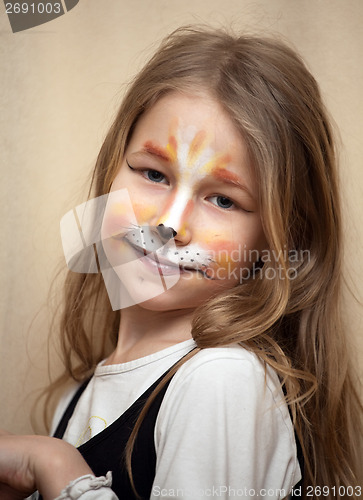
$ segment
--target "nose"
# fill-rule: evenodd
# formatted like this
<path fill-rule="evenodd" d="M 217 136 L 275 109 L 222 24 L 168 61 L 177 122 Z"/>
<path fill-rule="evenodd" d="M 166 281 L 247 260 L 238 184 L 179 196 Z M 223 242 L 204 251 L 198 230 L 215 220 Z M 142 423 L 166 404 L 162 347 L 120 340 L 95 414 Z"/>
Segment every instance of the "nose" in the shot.
<path fill-rule="evenodd" d="M 164 224 L 159 224 L 156 228 L 162 241 L 164 244 L 168 242 L 170 239 L 174 238 L 177 234 L 177 233 L 174 229 L 170 227 L 164 226 Z"/>
<path fill-rule="evenodd" d="M 164 229 L 161 229 L 169 238 L 174 237 L 176 242 L 180 244 L 188 244 L 191 238 L 192 216 L 194 205 L 191 194 L 186 189 L 181 191 L 177 192 L 175 196 L 166 207 L 158 221 L 158 228 L 163 225 Z M 172 237 L 166 230 L 173 230 L 175 234 Z"/>

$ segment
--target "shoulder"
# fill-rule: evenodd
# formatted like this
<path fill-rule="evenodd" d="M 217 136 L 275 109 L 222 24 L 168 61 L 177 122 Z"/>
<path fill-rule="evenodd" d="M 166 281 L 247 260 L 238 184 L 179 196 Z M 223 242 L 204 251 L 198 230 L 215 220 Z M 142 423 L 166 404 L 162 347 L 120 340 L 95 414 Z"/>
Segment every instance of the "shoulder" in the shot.
<path fill-rule="evenodd" d="M 231 346 L 208 348 L 202 349 L 186 362 L 180 369 L 178 373 L 184 372 L 185 376 L 188 372 L 190 374 L 197 370 L 201 370 L 210 368 L 214 368 L 218 366 L 233 366 L 235 369 L 243 365 L 245 369 L 255 367 L 259 372 L 264 370 L 263 365 L 258 357 L 253 353 L 239 345 L 231 345 Z"/>
<path fill-rule="evenodd" d="M 240 419 L 257 418 L 269 411 L 274 418 L 282 419 L 291 428 L 291 421 L 278 376 L 272 368 L 268 366 L 255 354 L 238 345 L 226 347 L 203 349 L 181 366 L 171 381 L 161 406 L 160 413 L 161 418 L 168 417 L 172 419 L 176 417 L 178 412 L 189 407 L 194 409 L 194 414 L 215 413 L 215 407 L 219 408 L 220 418 L 223 411 L 226 421 L 238 413 Z"/>
<path fill-rule="evenodd" d="M 239 346 L 203 349 L 182 365 L 172 379 L 163 399 L 157 419 L 154 436 L 159 475 L 165 470 L 169 471 L 172 462 L 176 477 L 183 477 L 188 463 L 188 475 L 192 477 L 194 464 L 199 475 L 208 470 L 220 478 L 221 484 L 251 485 L 251 487 L 284 486 L 287 492 L 300 478 L 293 427 L 278 376 L 270 366 L 266 366 L 257 355 Z"/>
<path fill-rule="evenodd" d="M 203 349 L 185 363 L 180 368 L 173 378 L 170 384 L 170 393 L 176 390 L 182 391 L 186 389 L 189 391 L 193 388 L 196 392 L 200 391 L 204 394 L 206 390 L 214 395 L 219 389 L 224 391 L 229 388 L 234 392 L 266 391 L 266 389 L 271 392 L 274 399 L 280 397 L 282 393 L 277 375 L 273 369 L 265 364 L 257 355 L 238 345 L 224 347 Z"/>

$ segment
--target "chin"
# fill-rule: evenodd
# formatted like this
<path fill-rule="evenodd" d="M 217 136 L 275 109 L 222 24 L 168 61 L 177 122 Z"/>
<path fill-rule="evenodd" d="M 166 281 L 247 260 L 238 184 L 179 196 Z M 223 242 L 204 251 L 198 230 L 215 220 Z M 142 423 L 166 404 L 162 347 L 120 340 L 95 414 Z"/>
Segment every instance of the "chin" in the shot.
<path fill-rule="evenodd" d="M 233 288 L 235 284 L 228 283 L 209 280 L 201 277 L 197 279 L 186 278 L 186 276 L 181 275 L 179 281 L 169 289 L 155 296 L 150 298 L 150 295 L 146 298 L 140 287 L 132 289 L 128 288 L 129 293 L 135 301 L 138 306 L 145 310 L 156 311 L 188 310 L 192 310 L 196 308 L 225 290 Z"/>
<path fill-rule="evenodd" d="M 233 288 L 237 284 L 228 280 L 218 280 L 208 279 L 202 272 L 179 269 L 173 274 L 161 274 L 155 265 L 146 264 L 140 259 L 112 267 L 103 275 L 113 310 L 130 307 L 137 305 L 143 309 L 153 311 L 191 310 L 195 309 L 203 303 L 227 289 Z"/>
<path fill-rule="evenodd" d="M 168 290 L 162 294 L 150 299 L 138 303 L 139 307 L 145 310 L 159 312 L 163 312 L 179 310 L 193 310 L 204 303 L 208 299 L 202 300 L 191 300 L 190 296 L 187 300 L 178 293 L 172 293 L 172 290 Z"/>

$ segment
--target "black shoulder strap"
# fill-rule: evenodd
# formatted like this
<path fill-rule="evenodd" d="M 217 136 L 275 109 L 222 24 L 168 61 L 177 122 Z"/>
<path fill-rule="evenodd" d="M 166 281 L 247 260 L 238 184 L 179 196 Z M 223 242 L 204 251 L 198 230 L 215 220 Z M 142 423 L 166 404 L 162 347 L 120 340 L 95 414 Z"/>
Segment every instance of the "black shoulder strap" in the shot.
<path fill-rule="evenodd" d="M 297 450 L 297 456 L 301 472 L 302 477 L 300 481 L 294 486 L 290 499 L 295 499 L 293 498 L 301 497 L 301 492 L 303 488 L 304 478 L 304 473 L 305 461 L 300 441 L 298 437 L 295 428 L 294 430 L 295 439 Z M 286 398 L 287 393 L 286 386 L 282 384 L 282 390 Z M 292 422 L 293 421 L 292 416 L 291 410 L 289 405 L 287 404 L 290 416 Z M 294 496 L 294 490 L 297 493 Z"/>
<path fill-rule="evenodd" d="M 81 384 L 81 385 L 77 390 L 68 406 L 65 411 L 52 437 L 62 438 L 65 432 L 68 422 L 72 415 L 74 411 L 76 405 L 80 397 L 91 379 L 89 378 Z"/>
<path fill-rule="evenodd" d="M 62 438 L 66 430 L 69 421 L 72 416 L 79 399 L 86 388 L 91 379 L 91 378 L 85 380 L 77 390 L 68 406 L 67 407 L 52 437 Z M 134 404 L 136 407 L 140 406 L 140 403 L 145 402 L 151 393 L 155 388 L 161 381 L 174 367 L 178 363 L 191 352 L 196 349 L 195 347 L 186 354 L 179 360 L 175 363 L 154 382 L 139 398 Z"/>
<path fill-rule="evenodd" d="M 156 455 L 154 441 L 154 430 L 157 417 L 162 401 L 172 377 L 166 383 L 156 396 L 148 410 L 137 435 L 132 456 L 132 469 L 134 482 L 139 496 L 136 496 L 131 486 L 125 463 L 125 448 L 136 421 L 145 404 L 152 392 L 175 365 L 175 363 L 138 398 L 120 417 L 101 432 L 82 445 L 78 449 L 97 477 L 106 474 L 110 469 L 113 473 L 113 479 L 112 490 L 123 500 L 149 499 L 155 474 L 156 462 Z M 62 438 L 79 399 L 90 380 L 86 380 L 79 388 L 73 397 L 62 417 L 53 437 Z"/>

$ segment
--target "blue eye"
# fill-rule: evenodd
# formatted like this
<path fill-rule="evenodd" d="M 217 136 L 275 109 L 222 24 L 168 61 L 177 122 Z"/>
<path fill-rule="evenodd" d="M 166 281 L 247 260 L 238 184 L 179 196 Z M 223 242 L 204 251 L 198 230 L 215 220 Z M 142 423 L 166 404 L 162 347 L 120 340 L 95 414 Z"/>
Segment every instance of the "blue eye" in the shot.
<path fill-rule="evenodd" d="M 229 198 L 222 196 L 218 196 L 217 199 L 217 204 L 222 208 L 231 208 L 234 204 Z"/>
<path fill-rule="evenodd" d="M 145 178 L 153 182 L 157 183 L 161 183 L 166 180 L 166 179 L 165 175 L 158 171 L 151 169 L 146 169 L 136 168 L 132 167 L 126 158 L 126 163 L 130 169 L 131 170 L 138 174 L 140 174 Z"/>
<path fill-rule="evenodd" d="M 223 209 L 229 209 L 234 207 L 235 206 L 234 202 L 227 197 L 219 195 L 217 196 L 212 196 L 210 199 L 212 203 Z"/>
<path fill-rule="evenodd" d="M 155 170 L 148 170 L 144 171 L 145 174 L 150 181 L 159 183 L 163 181 L 165 178 L 165 176 L 161 173 Z"/>

